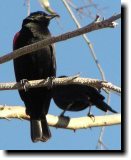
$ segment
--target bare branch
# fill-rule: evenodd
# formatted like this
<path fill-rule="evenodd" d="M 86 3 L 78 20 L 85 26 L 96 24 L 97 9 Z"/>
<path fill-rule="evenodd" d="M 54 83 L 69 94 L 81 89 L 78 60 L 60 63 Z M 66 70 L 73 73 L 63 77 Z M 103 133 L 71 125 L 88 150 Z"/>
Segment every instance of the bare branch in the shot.
<path fill-rule="evenodd" d="M 99 149 L 100 146 L 100 148 L 104 147 L 106 149 L 108 148 L 106 147 L 105 146 L 103 140 L 103 138 L 105 130 L 105 127 L 107 126 L 102 126 L 101 129 L 100 134 L 98 139 L 98 143 L 97 144 L 96 149 Z M 107 103 L 109 106 L 110 102 L 110 93 L 108 93 Z M 104 114 L 107 115 L 108 115 L 108 111 Z"/>
<path fill-rule="evenodd" d="M 30 0 L 26 0 L 27 10 L 27 14 L 29 17 L 30 13 Z"/>
<path fill-rule="evenodd" d="M 83 129 L 91 127 L 106 126 L 116 125 L 121 124 L 121 114 L 117 114 L 105 116 L 95 116 L 95 120 L 93 120 L 89 117 L 72 118 L 66 117 L 62 117 L 51 115 L 48 114 L 47 117 L 48 124 L 53 127 L 69 129 L 74 130 L 79 129 Z M 25 114 L 25 109 L 24 107 L 16 106 L 0 106 L 0 119 L 8 119 L 13 118 L 29 120 L 31 118 Z"/>
<path fill-rule="evenodd" d="M 106 78 L 105 80 L 105 75 L 103 70 L 96 56 L 93 46 L 88 38 L 86 34 L 84 34 L 82 35 L 90 50 L 91 56 L 92 54 L 93 59 L 95 62 L 102 78 L 102 80 L 104 80 L 105 82 Z M 66 0 L 62 0 L 65 6 L 72 18 L 78 28 L 81 28 L 81 26 L 79 22 L 75 16 L 75 15 L 68 4 Z M 81 8 L 77 8 L 75 5 L 71 5 L 73 4 L 69 2 L 71 1 L 68 1 L 70 5 L 78 11 L 83 11 L 83 7 L 88 7 L 92 5 L 97 9 L 98 9 L 96 4 L 92 3 L 92 1 L 90 1 L 90 5 L 88 4 L 89 5 L 85 5 Z M 98 141 L 98 145 L 97 146 L 101 145 L 101 147 L 104 143 L 102 141 L 103 133 L 104 135 L 105 126 L 103 126 L 101 130 L 100 136 Z M 97 15 L 95 21 L 93 22 L 99 22 L 100 18 L 101 17 Z M 108 105 L 109 103 L 109 98 L 110 100 L 109 96 L 110 97 L 108 93 Z M 118 24 L 114 22 L 114 26 Z"/>
<path fill-rule="evenodd" d="M 102 78 L 102 80 L 105 80 L 105 77 L 104 72 L 96 56 L 93 46 L 90 41 L 86 34 L 83 34 L 82 36 L 84 39 L 90 50 L 91 56 L 92 56 L 94 61 L 96 64 Z M 81 26 L 74 14 L 73 12 L 66 1 L 67 0 L 62 0 L 64 4 L 71 16 L 78 28 L 81 28 Z M 95 20 L 94 22 L 96 22 Z"/>
<path fill-rule="evenodd" d="M 59 85 L 76 84 L 83 84 L 93 86 L 99 89 L 104 88 L 115 91 L 116 92 L 121 93 L 121 88 L 114 85 L 109 82 L 103 81 L 97 80 L 99 79 L 83 78 L 78 78 L 80 77 L 72 79 L 72 77 L 67 77 L 65 78 L 54 78 L 52 81 L 52 82 L 55 87 L 55 85 Z M 49 86 L 50 82 L 50 80 L 48 79 L 40 79 L 42 80 L 37 80 L 29 81 L 28 88 L 45 87 Z M 10 83 L 0 83 L 0 90 L 10 90 L 19 89 L 19 90 L 23 89 L 23 87 L 20 83 L 12 82 Z"/>
<path fill-rule="evenodd" d="M 0 58 L 0 64 L 4 63 L 8 61 L 16 58 L 21 56 L 38 50 L 44 48 L 44 47 L 53 43 L 54 43 L 66 40 L 74 37 L 79 36 L 85 33 L 91 32 L 97 30 L 105 28 L 113 28 L 115 27 L 113 22 L 121 17 L 121 14 L 116 14 L 118 15 L 115 15 L 105 20 L 103 20 L 100 22 L 94 22 L 82 28 L 75 30 L 71 32 L 66 33 L 58 36 L 53 36 L 55 37 L 48 38 L 45 40 L 40 41 L 24 47 L 7 54 L 8 55 L 5 55 L 1 57 Z"/>

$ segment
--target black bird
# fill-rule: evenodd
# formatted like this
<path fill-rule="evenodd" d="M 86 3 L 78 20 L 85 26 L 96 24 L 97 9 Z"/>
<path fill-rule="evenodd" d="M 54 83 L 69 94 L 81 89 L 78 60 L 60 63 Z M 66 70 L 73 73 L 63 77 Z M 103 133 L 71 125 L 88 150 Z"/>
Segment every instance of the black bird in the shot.
<path fill-rule="evenodd" d="M 31 134 L 31 138 L 33 142 L 42 141 L 47 141 L 51 136 L 51 134 L 49 128 L 47 124 L 46 115 L 48 113 L 51 97 L 51 93 L 50 89 L 45 87 L 41 88 L 35 88 L 26 90 L 26 86 L 28 83 L 27 79 L 28 80 L 33 80 L 44 79 L 48 77 L 55 77 L 56 75 L 56 60 L 54 47 L 52 44 L 30 54 L 25 55 L 18 58 L 14 59 L 14 67 L 16 79 L 17 82 L 22 82 L 24 86 L 25 90 L 19 90 L 19 93 L 21 98 L 24 102 L 26 107 L 26 114 L 30 115 Z M 51 37 L 50 31 L 49 31 L 48 27 L 50 20 L 59 15 L 48 15 L 42 11 L 38 11 L 38 12 L 31 13 L 28 17 L 23 20 L 23 22 L 21 30 L 15 35 L 13 43 L 13 49 L 15 50 L 17 49 Z"/>
<path fill-rule="evenodd" d="M 64 115 L 65 111 L 80 111 L 85 109 L 88 107 L 92 107 L 90 106 L 94 105 L 101 110 L 105 112 L 109 111 L 108 110 L 114 113 L 118 113 L 116 111 L 112 109 L 109 105 L 104 102 L 105 97 L 102 95 L 100 93 L 97 89 L 91 86 L 89 86 L 82 84 L 69 84 L 67 85 L 58 85 L 53 87 L 52 92 L 52 96 L 54 101 L 57 106 L 63 110 L 64 110 L 61 115 Z M 61 76 L 58 78 L 62 78 L 67 76 Z M 89 116 L 91 116 L 90 111 L 89 109 Z"/>

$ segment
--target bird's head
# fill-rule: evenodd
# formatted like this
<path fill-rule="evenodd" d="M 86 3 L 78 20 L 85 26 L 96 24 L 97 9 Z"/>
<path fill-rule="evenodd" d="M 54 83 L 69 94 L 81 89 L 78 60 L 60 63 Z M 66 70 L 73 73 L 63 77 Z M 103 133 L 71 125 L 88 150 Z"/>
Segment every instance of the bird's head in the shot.
<path fill-rule="evenodd" d="M 46 28 L 49 24 L 50 20 L 56 17 L 59 17 L 59 15 L 55 14 L 49 15 L 42 11 L 39 11 L 31 13 L 28 17 L 24 19 L 23 24 L 24 25 L 25 25 L 31 22 L 32 23 L 37 23 L 41 25 L 44 25 Z"/>

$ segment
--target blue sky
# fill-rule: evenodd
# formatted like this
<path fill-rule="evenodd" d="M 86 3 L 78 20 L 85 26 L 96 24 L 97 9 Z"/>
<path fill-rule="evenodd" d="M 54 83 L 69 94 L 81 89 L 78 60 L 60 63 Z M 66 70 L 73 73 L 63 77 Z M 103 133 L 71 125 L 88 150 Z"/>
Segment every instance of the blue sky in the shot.
<path fill-rule="evenodd" d="M 14 119 L 10 121 L 6 120 L 0 120 L 0 149 L 3 150 L 12 149 L 17 150 L 95 150 L 100 131 L 100 128 L 84 129 L 79 130 L 74 133 L 73 131 L 62 129 L 58 129 L 51 127 L 52 137 L 48 142 L 44 143 L 32 143 L 30 139 L 30 135 L 29 122 L 25 121 L 17 120 Z M 73 75 L 81 71 L 81 76 L 84 77 L 96 78 L 101 79 L 100 75 L 96 66 L 89 52 L 89 49 L 82 37 L 78 37 L 66 41 L 57 43 L 56 45 L 57 67 L 57 75 Z M 93 45 L 98 59 L 101 65 L 104 70 L 107 81 L 111 82 L 119 87 L 121 84 L 121 45 L 120 47 L 121 39 L 121 35 L 120 20 L 118 20 L 119 25 L 114 29 L 105 29 L 89 33 L 88 36 L 90 40 Z M 4 0 L 0 7 L 1 22 L 0 29 L 1 33 L 0 34 L 0 51 L 1 49 L 0 56 L 1 56 L 12 51 L 12 41 L 15 34 L 21 27 L 22 20 L 27 16 L 27 9 L 24 5 L 24 0 L 16 0 L 12 1 Z M 59 21 L 60 25 L 58 25 L 58 21 L 54 20 L 50 23 L 50 30 L 53 35 L 57 35 L 76 29 L 76 27 L 69 14 L 63 5 L 61 1 L 51 1 L 52 6 L 54 9 L 61 17 Z M 104 138 L 104 142 L 109 149 L 113 150 L 117 150 L 121 149 L 121 125 L 116 126 L 106 127 Z M 24 105 L 19 96 L 17 91 L 0 91 L 0 105 L 4 104 L 11 105 Z M 107 18 L 115 13 L 120 13 L 120 0 L 109 0 L 111 1 L 103 0 L 97 0 L 96 3 L 101 7 L 108 7 L 103 14 L 105 18 Z M 15 81 L 13 66 L 12 61 L 0 65 L 0 82 L 4 82 Z M 121 108 L 120 97 L 114 94 L 111 94 L 111 99 L 110 104 L 113 108 L 119 112 L 121 112 Z M 62 112 L 52 101 L 49 112 L 51 114 L 58 115 Z M 77 113 L 67 112 L 66 115 L 73 117 L 86 116 L 88 109 Z M 31 2 L 31 12 L 42 10 L 37 0 Z M 84 17 L 82 20 L 78 17 L 81 22 L 82 26 L 89 24 L 93 20 L 88 17 Z M 102 115 L 105 114 L 94 107 L 92 107 L 92 112 L 96 115 Z M 80 0 L 78 0 L 76 4 L 81 5 Z M 61 30 L 60 24 L 63 28 Z"/>

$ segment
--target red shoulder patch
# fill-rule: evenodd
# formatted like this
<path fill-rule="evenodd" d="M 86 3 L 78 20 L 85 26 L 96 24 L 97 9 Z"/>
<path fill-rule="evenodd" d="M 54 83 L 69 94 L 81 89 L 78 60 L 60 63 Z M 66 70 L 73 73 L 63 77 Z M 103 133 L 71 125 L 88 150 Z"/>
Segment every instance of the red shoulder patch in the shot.
<path fill-rule="evenodd" d="M 17 32 L 14 37 L 13 42 L 13 49 L 15 47 L 17 40 L 20 34 L 20 32 Z"/>

